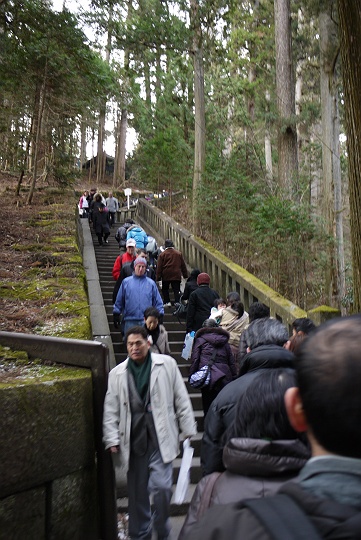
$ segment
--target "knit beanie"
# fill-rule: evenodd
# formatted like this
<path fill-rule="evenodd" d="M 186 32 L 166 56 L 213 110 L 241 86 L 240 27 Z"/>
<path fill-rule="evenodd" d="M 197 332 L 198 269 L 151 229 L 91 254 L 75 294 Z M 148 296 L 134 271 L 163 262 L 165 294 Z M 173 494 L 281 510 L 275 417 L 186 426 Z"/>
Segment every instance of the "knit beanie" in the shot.
<path fill-rule="evenodd" d="M 135 259 L 134 263 L 134 267 L 138 265 L 138 264 L 142 264 L 146 266 L 147 266 L 147 262 L 145 258 L 141 257 L 139 257 Z"/>
<path fill-rule="evenodd" d="M 209 285 L 210 283 L 210 276 L 206 273 L 200 273 L 197 278 L 197 284 L 200 285 L 205 284 Z"/>

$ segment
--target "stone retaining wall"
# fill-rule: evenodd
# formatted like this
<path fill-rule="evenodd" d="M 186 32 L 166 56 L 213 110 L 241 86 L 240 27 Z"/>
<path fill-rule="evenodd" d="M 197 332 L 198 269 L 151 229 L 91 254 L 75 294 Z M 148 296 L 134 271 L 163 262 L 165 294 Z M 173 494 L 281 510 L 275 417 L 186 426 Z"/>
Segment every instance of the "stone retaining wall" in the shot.
<path fill-rule="evenodd" d="M 0 445 L 0 539 L 92 540 L 98 538 L 97 497 L 92 395 L 92 384 L 91 371 L 84 369 L 62 368 L 55 374 L 44 379 L 37 377 L 8 382 L 0 382 L 0 409 L 2 415 Z"/>

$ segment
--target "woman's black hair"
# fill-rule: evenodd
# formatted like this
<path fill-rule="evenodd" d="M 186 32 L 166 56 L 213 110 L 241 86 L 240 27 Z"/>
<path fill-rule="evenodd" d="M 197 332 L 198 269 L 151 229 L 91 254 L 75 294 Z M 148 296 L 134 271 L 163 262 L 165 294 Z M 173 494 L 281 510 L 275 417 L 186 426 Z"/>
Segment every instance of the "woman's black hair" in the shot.
<path fill-rule="evenodd" d="M 227 306 L 231 306 L 234 302 L 239 301 L 240 301 L 240 296 L 238 292 L 234 291 L 233 291 L 229 293 L 226 298 L 226 302 Z"/>
<path fill-rule="evenodd" d="M 245 438 L 275 440 L 300 438 L 300 435 L 292 428 L 287 415 L 284 400 L 285 393 L 287 389 L 296 385 L 296 378 L 295 371 L 290 368 L 277 368 L 266 370 L 257 375 L 240 397 L 236 406 L 236 414 L 233 422 L 226 432 L 226 443 L 232 438 Z"/>
<path fill-rule="evenodd" d="M 191 272 L 189 277 L 188 280 L 195 279 L 196 279 L 201 272 L 199 269 L 193 269 Z"/>
<path fill-rule="evenodd" d="M 152 307 L 148 307 L 144 312 L 144 318 L 147 319 L 147 318 L 152 316 L 157 318 L 159 320 L 161 316 L 160 312 L 156 308 Z"/>
<path fill-rule="evenodd" d="M 244 312 L 244 306 L 242 302 L 240 301 L 235 301 L 228 306 L 230 307 L 237 312 L 238 312 L 238 318 L 240 318 L 243 316 Z"/>

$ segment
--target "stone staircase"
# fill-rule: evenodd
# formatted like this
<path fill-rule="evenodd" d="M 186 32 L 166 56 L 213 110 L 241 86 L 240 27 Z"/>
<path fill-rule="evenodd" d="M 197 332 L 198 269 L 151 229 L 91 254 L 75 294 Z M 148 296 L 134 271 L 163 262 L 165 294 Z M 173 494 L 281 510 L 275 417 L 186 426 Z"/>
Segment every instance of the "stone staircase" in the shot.
<path fill-rule="evenodd" d="M 173 308 L 165 308 L 164 323 L 168 336 L 171 352 L 178 364 L 190 395 L 198 428 L 198 435 L 191 440 L 194 448 L 194 454 L 192 466 L 190 473 L 191 484 L 185 502 L 181 505 L 171 504 L 171 516 L 181 516 L 186 514 L 190 500 L 196 485 L 201 478 L 200 459 L 200 448 L 203 429 L 203 413 L 201 401 L 201 394 L 189 386 L 187 379 L 189 364 L 181 358 L 185 332 L 185 325 L 180 323 L 172 314 Z M 108 244 L 102 246 L 98 245 L 97 237 L 92 233 L 101 289 L 107 316 L 117 365 L 126 358 L 126 349 L 119 330 L 114 328 L 112 313 L 113 312 L 112 295 L 115 282 L 111 273 L 114 262 L 119 253 L 119 248 L 114 236 L 119 225 L 115 225 L 111 231 Z M 177 480 L 181 461 L 181 456 L 173 462 L 174 488 Z M 120 497 L 118 501 L 118 512 L 127 512 L 127 497 Z"/>

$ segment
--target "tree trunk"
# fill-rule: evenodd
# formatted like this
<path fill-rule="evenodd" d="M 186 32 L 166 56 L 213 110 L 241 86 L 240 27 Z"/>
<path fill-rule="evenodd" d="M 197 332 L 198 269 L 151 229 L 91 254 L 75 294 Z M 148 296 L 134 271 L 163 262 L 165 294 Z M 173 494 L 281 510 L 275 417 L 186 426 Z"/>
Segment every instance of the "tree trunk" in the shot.
<path fill-rule="evenodd" d="M 127 121 L 127 109 L 122 109 L 120 119 L 119 116 L 117 120 L 116 137 L 116 148 L 114 168 L 113 187 L 121 186 L 125 186 L 125 171 L 126 143 Z"/>
<path fill-rule="evenodd" d="M 37 177 L 38 163 L 38 159 L 40 144 L 43 113 L 45 104 L 45 76 L 43 83 L 39 91 L 38 96 L 37 110 L 36 127 L 36 131 L 33 143 L 34 152 L 33 157 L 33 167 L 32 180 L 26 204 L 30 205 L 32 201 L 35 189 Z"/>
<path fill-rule="evenodd" d="M 199 8 L 197 0 L 191 0 L 191 25 L 193 29 L 193 46 L 194 70 L 194 95 L 195 117 L 195 132 L 194 155 L 193 192 L 192 210 L 194 230 L 196 234 L 199 234 L 200 227 L 199 204 L 199 197 L 202 181 L 202 175 L 204 171 L 205 157 L 205 110 L 204 87 L 204 72 L 203 63 L 202 34 L 198 10 Z"/>
<path fill-rule="evenodd" d="M 98 134 L 97 155 L 96 171 L 97 175 L 97 184 L 101 183 L 104 179 L 105 173 L 106 159 L 106 155 L 104 151 L 105 133 L 106 104 L 106 103 L 100 105 L 99 118 Z M 111 46 L 111 38 L 112 36 L 111 31 L 112 11 L 111 6 L 109 15 L 108 26 L 107 41 L 106 50 L 105 60 L 108 65 L 110 60 Z"/>
<path fill-rule="evenodd" d="M 296 192 L 298 187 L 298 167 L 297 144 L 297 135 L 295 121 L 295 93 L 292 60 L 291 25 L 290 6 L 290 0 L 275 0 L 274 4 L 275 20 L 276 69 L 277 106 L 279 117 L 278 140 L 278 176 L 280 185 L 289 196 Z"/>
<path fill-rule="evenodd" d="M 353 274 L 353 310 L 356 314 L 361 311 L 361 148 L 360 144 L 361 122 L 361 65 L 360 61 L 361 41 L 361 5 L 353 0 L 338 0 L 339 31 L 343 68 L 343 83 L 345 99 L 345 109 L 349 180 L 350 216 Z"/>
<path fill-rule="evenodd" d="M 321 87 L 322 146 L 322 171 L 323 177 L 320 200 L 323 219 L 327 233 L 332 239 L 335 235 L 335 206 L 334 191 L 336 184 L 340 185 L 341 179 L 334 176 L 337 171 L 340 175 L 340 168 L 334 171 L 335 157 L 335 141 L 338 146 L 339 132 L 335 132 L 339 125 L 336 120 L 338 111 L 337 102 L 337 78 L 335 70 L 336 60 L 338 56 L 337 26 L 331 16 L 332 12 L 332 5 L 326 10 L 320 13 L 319 18 L 321 59 L 320 83 Z M 338 305 L 340 298 L 340 292 L 337 287 L 340 281 L 337 277 L 336 253 L 333 245 L 329 242 L 328 249 L 325 288 L 328 304 L 333 305 L 334 297 L 338 298 Z M 338 240 L 336 237 L 336 245 Z"/>
<path fill-rule="evenodd" d="M 82 167 L 84 163 L 85 165 L 86 159 L 86 122 L 82 118 L 80 128 L 81 132 L 81 136 L 80 157 L 80 171 L 82 171 Z"/>

